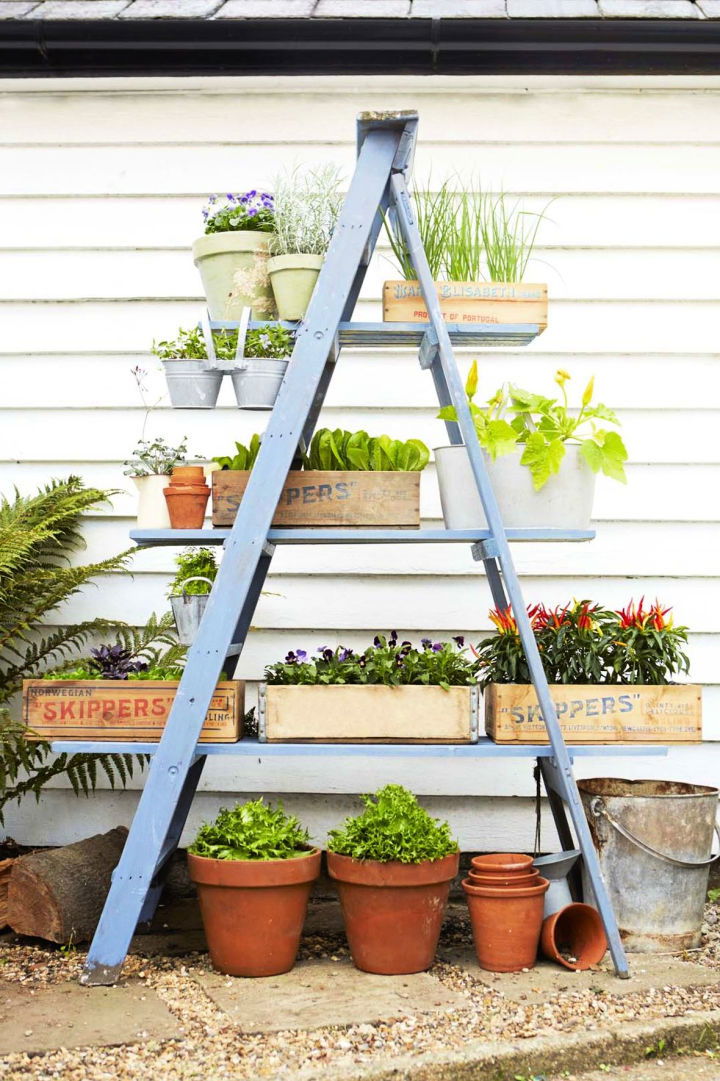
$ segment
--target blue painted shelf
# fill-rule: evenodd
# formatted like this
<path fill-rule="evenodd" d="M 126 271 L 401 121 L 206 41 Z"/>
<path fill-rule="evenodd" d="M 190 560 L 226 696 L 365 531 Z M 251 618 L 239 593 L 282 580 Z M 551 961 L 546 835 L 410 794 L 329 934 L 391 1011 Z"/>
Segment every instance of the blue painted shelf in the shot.
<path fill-rule="evenodd" d="M 490 531 L 486 529 L 452 531 L 448 530 L 408 529 L 347 529 L 337 528 L 285 528 L 271 529 L 267 536 L 272 544 L 333 544 L 464 543 L 472 544 L 490 539 Z M 130 532 L 131 539 L 141 546 L 164 545 L 223 544 L 232 532 L 229 528 L 204 528 L 189 530 L 135 530 Z M 588 541 L 595 538 L 595 530 L 525 529 L 506 529 L 507 540 L 525 542 Z"/>
<path fill-rule="evenodd" d="M 338 333 L 339 346 L 357 348 L 398 347 L 410 347 L 419 348 L 427 331 L 431 328 L 431 323 L 386 323 L 340 322 Z M 533 324 L 502 324 L 469 326 L 462 324 L 446 324 L 452 343 L 457 347 L 477 348 L 526 346 L 541 333 L 541 327 Z M 240 324 L 236 321 L 211 321 L 212 329 L 237 329 Z M 268 321 L 250 321 L 247 329 L 261 329 L 268 325 Z M 297 323 L 285 322 L 280 324 L 290 329 L 296 329 Z"/>

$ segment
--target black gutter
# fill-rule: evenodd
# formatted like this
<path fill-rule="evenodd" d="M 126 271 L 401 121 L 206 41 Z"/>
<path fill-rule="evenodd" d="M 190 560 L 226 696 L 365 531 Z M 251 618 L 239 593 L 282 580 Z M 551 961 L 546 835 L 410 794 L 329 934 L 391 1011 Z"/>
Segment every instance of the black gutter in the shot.
<path fill-rule="evenodd" d="M 720 69 L 720 21 L 701 20 L 487 19 L 348 19 L 169 20 L 0 20 L 0 76 L 28 77 L 180 75 L 435 74 L 717 74 Z"/>

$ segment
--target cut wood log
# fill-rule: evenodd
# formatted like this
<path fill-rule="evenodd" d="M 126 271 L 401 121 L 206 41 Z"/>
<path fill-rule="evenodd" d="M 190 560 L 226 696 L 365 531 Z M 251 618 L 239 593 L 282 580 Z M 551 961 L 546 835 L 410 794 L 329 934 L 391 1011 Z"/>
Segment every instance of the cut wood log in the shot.
<path fill-rule="evenodd" d="M 62 944 L 83 942 L 91 939 L 97 925 L 109 890 L 112 872 L 119 861 L 128 831 L 124 826 L 63 847 L 31 853 L 15 859 L 9 881 L 7 923 L 18 933 Z"/>
<path fill-rule="evenodd" d="M 12 857 L 11 858 L 0 861 L 0 932 L 8 925 L 8 888 L 11 869 L 15 861 Z"/>

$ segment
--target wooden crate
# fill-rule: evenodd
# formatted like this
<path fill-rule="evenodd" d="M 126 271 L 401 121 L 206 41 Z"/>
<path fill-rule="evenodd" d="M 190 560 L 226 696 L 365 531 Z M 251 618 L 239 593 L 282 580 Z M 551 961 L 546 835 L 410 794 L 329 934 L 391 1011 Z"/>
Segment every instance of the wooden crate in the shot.
<path fill-rule="evenodd" d="M 273 526 L 298 527 L 374 527 L 419 528 L 420 520 L 419 498 L 420 472 L 382 471 L 309 471 L 289 472 L 273 520 Z M 212 474 L 212 526 L 229 526 L 233 523 L 250 475 L 248 471 L 215 470 Z"/>
<path fill-rule="evenodd" d="M 474 282 L 435 282 L 442 314 L 447 322 L 462 325 L 480 325 L 511 324 L 538 325 L 540 332 L 547 327 L 547 288 L 546 284 Z M 383 316 L 385 321 L 411 323 L 428 321 L 428 314 L 418 281 L 385 281 L 383 289 Z"/>
<path fill-rule="evenodd" d="M 260 689 L 259 728 L 261 742 L 375 743 L 477 743 L 479 693 L 477 686 L 451 687 L 448 691 L 436 686 L 427 687 L 411 685 L 398 687 L 351 685 L 311 686 L 262 685 Z"/>
<path fill-rule="evenodd" d="M 650 743 L 659 744 L 700 742 L 702 737 L 701 688 L 696 685 L 555 685 L 549 686 L 565 741 L 569 744 Z M 531 684 L 491 684 L 484 690 L 486 732 L 496 742 L 502 744 L 545 744 L 549 742 L 535 691 Z"/>
<path fill-rule="evenodd" d="M 7 926 L 8 918 L 8 892 L 10 875 L 15 859 L 9 858 L 10 859 L 0 860 L 0 932 Z"/>
<path fill-rule="evenodd" d="M 62 739 L 152 741 L 159 739 L 168 717 L 178 686 L 178 681 L 110 680 L 81 680 L 77 681 L 45 680 L 24 680 L 22 701 L 23 721 L 38 737 L 46 740 Z M 244 708 L 244 682 L 232 680 L 218 683 L 200 737 L 203 742 L 230 743 L 241 739 Z"/>

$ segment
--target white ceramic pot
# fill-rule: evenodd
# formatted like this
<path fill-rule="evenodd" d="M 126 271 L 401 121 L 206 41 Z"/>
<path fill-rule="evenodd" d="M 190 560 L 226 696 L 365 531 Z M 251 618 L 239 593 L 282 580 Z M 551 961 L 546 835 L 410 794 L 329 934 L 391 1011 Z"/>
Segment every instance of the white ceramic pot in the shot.
<path fill-rule="evenodd" d="M 324 256 L 312 254 L 293 254 L 270 257 L 267 265 L 278 313 L 279 319 L 290 321 L 303 320 L 324 261 Z"/>
<path fill-rule="evenodd" d="M 246 358 L 244 362 L 247 366 L 232 373 L 232 380 L 237 402 L 239 408 L 255 410 L 271 410 L 274 406 L 288 363 L 288 358 Z"/>
<path fill-rule="evenodd" d="M 530 469 L 520 464 L 522 449 L 492 460 L 484 455 L 491 484 L 506 528 L 550 528 L 580 530 L 589 530 L 594 496 L 595 475 L 585 461 L 578 445 L 566 445 L 566 453 L 559 472 L 548 481 L 540 491 L 534 491 Z M 445 527 L 456 530 L 488 527 L 465 447 L 461 445 L 435 448 L 434 452 Z"/>
<path fill-rule="evenodd" d="M 132 478 L 138 490 L 137 529 L 170 529 L 171 525 L 163 489 L 168 485 L 168 475 L 158 475 L 136 476 Z"/>

